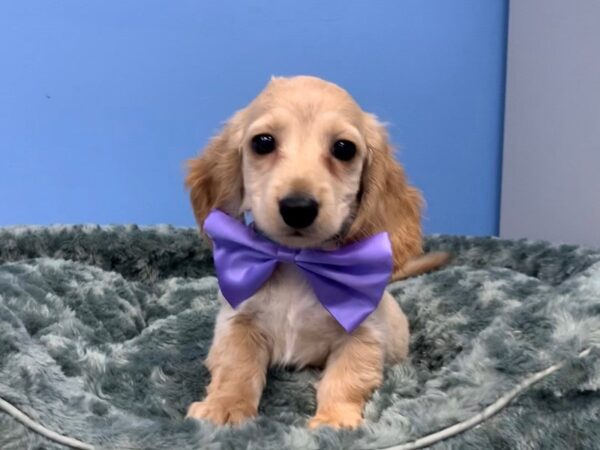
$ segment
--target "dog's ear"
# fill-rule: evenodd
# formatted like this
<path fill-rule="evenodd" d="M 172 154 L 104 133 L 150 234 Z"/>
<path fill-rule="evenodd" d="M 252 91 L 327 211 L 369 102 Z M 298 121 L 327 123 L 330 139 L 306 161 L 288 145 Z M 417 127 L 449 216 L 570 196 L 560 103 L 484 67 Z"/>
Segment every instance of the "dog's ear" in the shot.
<path fill-rule="evenodd" d="M 393 149 L 389 142 L 387 133 L 383 125 L 372 114 L 365 114 L 365 139 L 367 144 L 368 154 L 363 171 L 357 209 L 356 217 L 350 229 L 349 239 L 356 240 L 384 231 L 388 231 L 392 245 L 395 272 L 401 269 L 408 260 L 422 253 L 422 235 L 420 219 L 422 204 L 422 198 L 419 191 L 408 185 L 403 169 L 395 159 Z"/>
<path fill-rule="evenodd" d="M 212 138 L 210 142 L 197 158 L 188 161 L 188 171 L 185 183 L 190 192 L 192 206 L 197 223 L 202 228 L 205 219 L 212 209 L 218 208 L 235 217 L 238 216 L 243 194 L 241 142 L 243 130 L 241 126 L 244 110 L 236 113 L 225 125 L 219 134 Z"/>

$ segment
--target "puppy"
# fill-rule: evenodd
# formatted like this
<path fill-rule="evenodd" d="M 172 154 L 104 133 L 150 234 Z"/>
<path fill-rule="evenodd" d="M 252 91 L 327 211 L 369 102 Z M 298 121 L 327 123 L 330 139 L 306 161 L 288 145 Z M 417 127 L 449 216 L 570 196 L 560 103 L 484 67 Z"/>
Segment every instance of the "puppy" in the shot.
<path fill-rule="evenodd" d="M 300 76 L 291 78 L 273 78 L 255 100 L 234 115 L 198 158 L 191 161 L 186 182 L 197 222 L 201 227 L 210 211 L 217 208 L 240 220 L 245 212 L 252 212 L 258 231 L 285 247 L 333 249 L 387 230 L 392 244 L 395 279 L 429 271 L 447 260 L 444 254 L 422 255 L 422 237 L 420 221 L 421 197 L 417 190 L 408 185 L 403 169 L 396 161 L 385 130 L 373 115 L 363 112 L 347 92 L 333 84 L 314 77 Z M 361 424 L 363 407 L 373 391 L 381 384 L 384 363 L 396 363 L 407 356 L 409 333 L 407 319 L 394 299 L 386 292 L 375 311 L 352 333 L 347 333 L 320 304 L 299 270 L 292 265 L 280 264 L 271 277 L 256 294 L 234 309 L 224 299 L 216 321 L 214 340 L 205 363 L 212 375 L 205 399 L 190 405 L 187 416 L 220 424 L 238 424 L 256 415 L 269 365 L 324 367 L 324 372 L 317 390 L 317 409 L 307 426 L 356 427 Z"/>

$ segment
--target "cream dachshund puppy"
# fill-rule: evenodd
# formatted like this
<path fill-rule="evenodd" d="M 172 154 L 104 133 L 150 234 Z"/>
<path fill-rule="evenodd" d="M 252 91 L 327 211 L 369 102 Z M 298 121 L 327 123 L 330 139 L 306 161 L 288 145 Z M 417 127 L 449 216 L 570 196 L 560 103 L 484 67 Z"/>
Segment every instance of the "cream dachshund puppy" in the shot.
<path fill-rule="evenodd" d="M 255 100 L 234 115 L 198 158 L 191 161 L 186 181 L 197 222 L 201 227 L 210 211 L 217 208 L 240 220 L 245 212 L 251 212 L 258 230 L 270 239 L 286 247 L 332 249 L 387 230 L 392 245 L 395 279 L 429 271 L 445 262 L 446 254 L 423 254 L 420 218 L 421 198 L 419 192 L 408 184 L 402 167 L 396 162 L 384 128 L 373 115 L 364 112 L 346 91 L 333 84 L 314 77 L 299 76 L 290 78 L 274 78 Z M 391 295 L 385 292 L 375 311 L 351 333 L 347 333 L 320 304 L 305 279 L 295 266 L 282 263 L 258 292 L 234 310 L 220 293 L 222 306 L 217 317 L 213 343 L 206 360 L 211 376 L 205 399 L 190 405 L 186 417 L 211 421 L 216 424 L 238 424 L 256 415 L 269 365 L 324 367 L 324 372 L 317 389 L 317 409 L 307 426 L 356 427 L 361 424 L 363 406 L 382 381 L 383 364 L 400 362 L 408 353 L 409 329 L 407 319 Z"/>

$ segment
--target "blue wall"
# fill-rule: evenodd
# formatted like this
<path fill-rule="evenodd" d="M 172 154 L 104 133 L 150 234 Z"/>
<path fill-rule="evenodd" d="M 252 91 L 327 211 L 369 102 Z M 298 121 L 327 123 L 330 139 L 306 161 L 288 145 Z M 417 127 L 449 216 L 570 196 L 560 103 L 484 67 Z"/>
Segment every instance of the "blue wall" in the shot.
<path fill-rule="evenodd" d="M 183 161 L 193 156 L 227 117 L 250 100 L 263 87 L 270 75 L 311 74 L 325 77 L 346 87 L 364 107 L 387 121 L 411 180 L 424 191 L 428 204 L 425 231 L 468 234 L 497 234 L 507 6 L 506 0 L 365 0 L 205 1 L 95 0 L 31 1 L 0 2 L 0 225 L 27 223 L 169 223 L 188 226 L 194 223 L 183 185 Z"/>

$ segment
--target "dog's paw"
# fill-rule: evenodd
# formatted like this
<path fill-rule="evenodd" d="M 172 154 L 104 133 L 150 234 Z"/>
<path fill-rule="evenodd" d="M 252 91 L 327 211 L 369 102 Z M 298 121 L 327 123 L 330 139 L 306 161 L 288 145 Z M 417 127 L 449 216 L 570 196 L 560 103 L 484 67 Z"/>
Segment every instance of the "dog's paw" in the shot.
<path fill-rule="evenodd" d="M 239 399 L 232 399 L 224 398 L 212 399 L 208 398 L 203 401 L 193 403 L 189 406 L 186 418 L 190 418 L 209 421 L 217 425 L 238 425 L 257 415 L 256 408 L 244 401 Z"/>
<path fill-rule="evenodd" d="M 325 426 L 337 429 L 342 428 L 346 428 L 351 429 L 359 427 L 363 421 L 362 415 L 360 409 L 352 408 L 336 408 L 335 410 L 324 412 L 319 412 L 312 418 L 308 422 L 308 428 L 313 429 L 320 427 Z"/>

